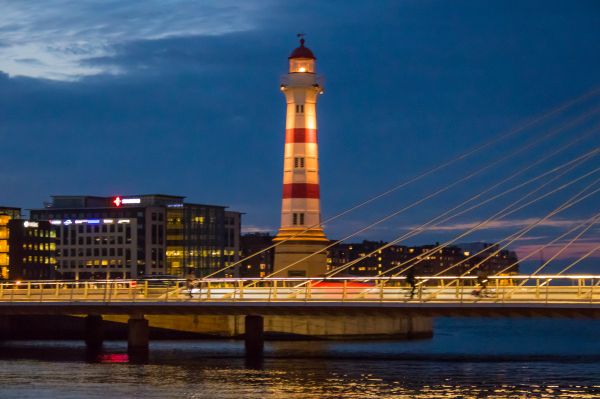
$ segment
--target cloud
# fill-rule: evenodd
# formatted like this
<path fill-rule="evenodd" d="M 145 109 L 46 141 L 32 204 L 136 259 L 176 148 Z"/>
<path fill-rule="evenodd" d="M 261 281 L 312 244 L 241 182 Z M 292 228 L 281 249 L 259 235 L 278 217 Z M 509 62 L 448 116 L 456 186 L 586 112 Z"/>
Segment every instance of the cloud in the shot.
<path fill-rule="evenodd" d="M 589 239 L 583 239 L 573 243 L 565 250 L 561 254 L 557 256 L 556 260 L 577 259 L 585 255 L 596 248 L 600 245 L 600 240 L 597 238 L 591 238 Z M 539 254 L 539 251 L 543 244 L 526 244 L 515 247 L 514 249 L 520 259 L 535 251 Z M 543 258 L 548 259 L 553 256 L 567 244 L 567 242 L 553 244 L 547 247 L 542 250 Z M 600 251 L 596 251 L 587 257 L 590 258 L 600 258 Z M 532 259 L 536 259 L 536 255 L 533 255 Z"/>
<path fill-rule="evenodd" d="M 242 232 L 243 234 L 252 233 L 272 233 L 274 232 L 278 229 L 272 226 L 267 226 L 247 225 L 243 225 L 242 228 Z"/>
<path fill-rule="evenodd" d="M 120 66 L 106 63 L 97 65 L 86 62 L 91 59 L 114 55 L 116 46 L 129 42 L 144 40 L 158 40 L 173 37 L 202 36 L 214 36 L 250 30 L 254 27 L 254 19 L 268 2 L 257 4 L 251 1 L 235 2 L 228 0 L 209 0 L 201 2 L 192 1 L 156 0 L 140 2 L 125 2 L 118 0 L 95 2 L 84 2 L 65 0 L 57 0 L 53 2 L 29 1 L 0 1 L 2 12 L 0 16 L 0 69 L 12 76 L 23 76 L 59 80 L 76 80 L 86 76 L 102 74 L 119 74 L 125 72 Z"/>

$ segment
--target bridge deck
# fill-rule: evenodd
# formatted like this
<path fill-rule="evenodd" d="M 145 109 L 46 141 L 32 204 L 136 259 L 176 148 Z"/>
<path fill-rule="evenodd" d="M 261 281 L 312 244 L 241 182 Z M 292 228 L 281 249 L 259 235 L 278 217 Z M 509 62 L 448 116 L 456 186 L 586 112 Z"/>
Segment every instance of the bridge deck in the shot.
<path fill-rule="evenodd" d="M 402 278 L 364 278 L 323 280 L 315 279 L 220 279 L 198 280 L 193 288 L 183 280 L 165 281 L 154 281 L 38 282 L 0 283 L 0 314 L 63 314 L 86 313 L 123 314 L 331 314 L 378 314 L 413 313 L 432 315 L 518 315 L 575 316 L 600 317 L 600 276 L 512 276 L 490 278 L 484 287 L 476 284 L 476 278 L 445 277 L 441 278 L 420 277 L 415 287 L 408 286 Z"/>

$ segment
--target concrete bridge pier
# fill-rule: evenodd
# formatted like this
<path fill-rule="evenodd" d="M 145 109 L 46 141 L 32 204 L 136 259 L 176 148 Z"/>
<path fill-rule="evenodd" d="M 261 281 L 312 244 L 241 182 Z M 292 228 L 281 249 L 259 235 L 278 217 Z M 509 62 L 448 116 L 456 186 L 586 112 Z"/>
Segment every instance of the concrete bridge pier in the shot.
<path fill-rule="evenodd" d="M 247 358 L 262 358 L 264 346 L 264 321 L 262 316 L 256 315 L 247 315 L 245 318 L 245 349 Z"/>
<path fill-rule="evenodd" d="M 98 349 L 102 346 L 104 338 L 104 330 L 103 319 L 101 315 L 88 315 L 85 319 L 85 342 L 88 349 Z"/>
<path fill-rule="evenodd" d="M 131 315 L 128 322 L 128 352 L 141 353 L 148 352 L 149 346 L 149 325 L 148 320 L 144 318 L 144 315 L 135 314 L 137 315 Z"/>

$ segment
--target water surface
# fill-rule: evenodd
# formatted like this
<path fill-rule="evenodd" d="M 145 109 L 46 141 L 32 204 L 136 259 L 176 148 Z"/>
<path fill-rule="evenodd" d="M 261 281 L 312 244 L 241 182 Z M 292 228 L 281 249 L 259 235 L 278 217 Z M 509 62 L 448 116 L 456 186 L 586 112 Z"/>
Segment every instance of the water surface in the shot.
<path fill-rule="evenodd" d="M 519 319 L 437 319 L 435 325 L 436 336 L 432 340 L 409 341 L 356 341 L 334 342 L 322 341 L 266 342 L 264 359 L 258 362 L 245 359 L 242 342 L 230 340 L 200 341 L 153 341 L 148 359 L 127 356 L 125 342 L 107 342 L 100 354 L 89 354 L 81 341 L 30 342 L 9 342 L 0 347 L 0 398 L 216 398 L 279 398 L 283 399 L 328 398 L 600 398 L 600 321 L 589 320 Z"/>

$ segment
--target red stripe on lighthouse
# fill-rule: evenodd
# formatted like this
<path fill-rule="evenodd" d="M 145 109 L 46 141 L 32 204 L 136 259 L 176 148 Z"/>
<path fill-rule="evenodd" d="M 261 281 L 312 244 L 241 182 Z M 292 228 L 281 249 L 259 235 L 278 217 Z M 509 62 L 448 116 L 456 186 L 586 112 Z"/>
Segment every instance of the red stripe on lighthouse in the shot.
<path fill-rule="evenodd" d="M 320 193 L 319 184 L 309 183 L 288 183 L 283 186 L 283 199 L 292 198 L 313 198 L 320 199 Z"/>
<path fill-rule="evenodd" d="M 317 129 L 299 128 L 293 128 L 291 129 L 286 129 L 286 143 L 317 143 Z"/>

